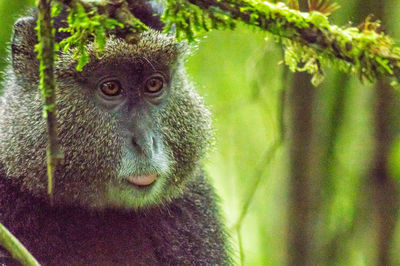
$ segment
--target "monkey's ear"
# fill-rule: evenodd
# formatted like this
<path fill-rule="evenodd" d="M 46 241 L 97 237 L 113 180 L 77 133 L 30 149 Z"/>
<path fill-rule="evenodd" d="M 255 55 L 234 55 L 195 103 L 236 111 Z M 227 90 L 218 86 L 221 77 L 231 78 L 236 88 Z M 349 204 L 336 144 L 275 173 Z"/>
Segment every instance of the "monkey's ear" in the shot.
<path fill-rule="evenodd" d="M 36 19 L 33 17 L 24 17 L 17 20 L 14 25 L 14 31 L 12 39 L 11 49 L 12 53 L 12 58 L 13 68 L 22 66 L 19 64 L 23 64 L 30 63 L 26 61 L 32 61 L 36 59 L 36 55 L 34 51 L 34 47 L 37 42 L 37 37 L 35 29 L 36 23 Z"/>
<path fill-rule="evenodd" d="M 24 17 L 17 20 L 14 25 L 14 30 L 13 34 L 11 47 L 12 57 L 12 64 L 15 74 L 24 78 L 22 79 L 30 79 L 34 78 L 38 72 L 38 62 L 34 48 L 37 42 L 37 36 L 35 28 L 36 24 L 36 19 L 33 17 Z"/>

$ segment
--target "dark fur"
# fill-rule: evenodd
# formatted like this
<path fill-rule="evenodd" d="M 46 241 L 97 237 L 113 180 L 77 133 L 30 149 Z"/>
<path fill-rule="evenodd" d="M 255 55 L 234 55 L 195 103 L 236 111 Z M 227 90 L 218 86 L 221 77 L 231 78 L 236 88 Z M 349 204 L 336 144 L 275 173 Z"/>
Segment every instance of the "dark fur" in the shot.
<path fill-rule="evenodd" d="M 102 212 L 89 212 L 85 209 L 74 207 L 66 207 L 58 208 L 50 207 L 46 200 L 35 198 L 4 179 L 0 177 L 0 220 L 32 253 L 42 265 L 225 265 L 229 262 L 224 245 L 225 237 L 220 224 L 213 191 L 200 173 L 197 178 L 187 186 L 183 196 L 160 208 L 154 208 L 145 211 L 131 212 L 108 211 Z"/>

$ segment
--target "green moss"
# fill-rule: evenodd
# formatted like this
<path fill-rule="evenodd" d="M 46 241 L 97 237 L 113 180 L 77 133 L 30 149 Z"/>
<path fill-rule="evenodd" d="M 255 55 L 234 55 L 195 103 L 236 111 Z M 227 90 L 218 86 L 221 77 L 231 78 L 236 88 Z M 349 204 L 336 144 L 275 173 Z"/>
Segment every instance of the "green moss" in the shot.
<path fill-rule="evenodd" d="M 264 1 L 252 0 L 221 0 L 215 1 L 191 0 L 163 0 L 166 6 L 162 19 L 166 24 L 165 31 L 169 32 L 174 28 L 179 41 L 185 39 L 191 42 L 208 31 L 215 29 L 234 29 L 240 21 L 286 39 L 286 49 L 285 62 L 292 71 L 305 71 L 313 75 L 313 83 L 318 85 L 323 79 L 322 66 L 332 66 L 356 74 L 362 80 L 374 81 L 383 75 L 394 75 L 400 67 L 400 48 L 396 47 L 393 40 L 389 36 L 378 32 L 380 21 L 372 22 L 366 18 L 363 30 L 352 27 L 343 28 L 330 24 L 327 15 L 314 11 L 307 13 L 291 9 L 281 2 L 276 4 Z M 125 26 L 115 20 L 108 18 L 106 14 L 98 14 L 96 7 L 87 13 L 79 2 L 75 1 L 68 17 L 69 27 L 62 30 L 68 32 L 72 35 L 60 43 L 61 48 L 67 50 L 72 47 L 76 47 L 75 58 L 78 62 L 78 71 L 90 60 L 84 48 L 89 38 L 93 37 L 99 52 L 104 48 L 107 30 Z M 132 19 L 124 20 L 127 27 L 133 31 L 140 32 L 148 28 L 140 21 L 134 17 Z M 56 4 L 52 11 L 54 15 L 60 12 L 60 7 Z"/>
<path fill-rule="evenodd" d="M 326 15 L 319 13 L 321 12 L 316 12 L 314 11 L 309 13 L 309 21 L 314 25 L 318 27 L 325 27 L 329 26 L 329 21 Z"/>
<path fill-rule="evenodd" d="M 190 2 L 198 4 L 201 8 L 184 0 L 166 0 L 167 9 L 163 16 L 163 20 L 167 23 L 167 32 L 175 25 L 177 38 L 192 41 L 204 32 L 213 29 L 220 29 L 233 28 L 238 21 L 257 27 L 288 40 L 286 47 L 285 62 L 292 71 L 305 71 L 313 75 L 313 83 L 318 85 L 323 79 L 322 66 L 332 66 L 344 71 L 356 74 L 362 80 L 373 81 L 384 75 L 395 75 L 395 68 L 399 68 L 400 52 L 390 37 L 378 32 L 380 21 L 372 22 L 367 19 L 363 31 L 353 27 L 342 28 L 330 24 L 327 15 L 315 11 L 307 13 L 291 9 L 282 3 L 273 3 L 254 0 L 247 0 L 243 1 L 231 0 L 216 1 L 210 5 L 210 1 L 194 0 Z M 199 23 L 203 20 L 207 23 Z"/>
<path fill-rule="evenodd" d="M 123 25 L 116 20 L 108 18 L 106 15 L 98 13 L 96 7 L 87 13 L 82 5 L 78 2 L 76 2 L 73 8 L 69 9 L 68 22 L 69 28 L 61 28 L 60 31 L 68 32 L 71 36 L 65 39 L 60 42 L 60 47 L 65 51 L 69 50 L 72 47 L 76 47 L 74 58 L 78 61 L 77 70 L 81 71 L 83 67 L 89 62 L 89 57 L 85 48 L 90 37 L 94 37 L 94 41 L 96 46 L 99 51 L 103 51 L 106 40 L 106 31 L 115 28 L 116 26 L 123 27 Z M 137 23 L 140 25 L 141 28 L 141 23 Z"/>
<path fill-rule="evenodd" d="M 207 9 L 203 9 L 184 0 L 178 0 L 176 1 L 166 1 L 166 8 L 162 18 L 166 25 L 164 29 L 165 32 L 170 32 L 172 28 L 176 28 L 176 36 L 178 40 L 186 39 L 190 42 L 194 41 L 195 39 L 211 29 L 234 29 L 236 26 L 236 22 L 232 19 L 232 15 L 228 12 L 221 9 L 217 6 L 211 6 Z M 255 13 L 251 15 L 251 19 L 256 20 L 258 15 Z"/>

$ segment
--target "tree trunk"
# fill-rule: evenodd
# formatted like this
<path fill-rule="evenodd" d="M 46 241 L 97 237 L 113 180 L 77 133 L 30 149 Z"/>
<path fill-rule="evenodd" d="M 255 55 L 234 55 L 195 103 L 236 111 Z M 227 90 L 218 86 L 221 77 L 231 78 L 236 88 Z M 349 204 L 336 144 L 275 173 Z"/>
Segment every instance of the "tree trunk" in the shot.
<path fill-rule="evenodd" d="M 390 248 L 393 240 L 399 206 L 398 185 L 388 171 L 388 164 L 387 159 L 395 136 L 391 126 L 395 122 L 392 114 L 393 100 L 398 98 L 390 85 L 388 80 L 380 80 L 376 86 L 375 117 L 375 128 L 376 148 L 374 156 L 374 163 L 371 171 L 372 201 L 374 205 L 377 226 L 376 230 L 378 258 L 377 265 L 391 265 L 390 260 Z"/>
<path fill-rule="evenodd" d="M 371 171 L 371 178 L 370 183 L 372 187 L 372 201 L 376 217 L 376 242 L 378 255 L 377 265 L 383 266 L 386 265 L 391 265 L 390 252 L 391 246 L 393 242 L 394 234 L 399 208 L 399 194 L 398 184 L 390 174 L 388 167 L 388 159 L 391 148 L 398 131 L 396 126 L 399 122 L 399 116 L 394 115 L 398 112 L 398 105 L 396 109 L 396 103 L 399 99 L 398 95 L 390 85 L 390 81 L 386 78 L 377 82 L 375 89 L 375 112 L 374 117 L 376 146 L 373 165 Z M 375 5 L 374 13 L 380 20 L 385 21 L 385 6 L 392 0 L 382 0 L 377 5 L 375 1 L 368 1 L 370 5 Z M 363 5 L 366 5 L 364 0 Z"/>
<path fill-rule="evenodd" d="M 288 241 L 288 265 L 310 265 L 311 259 L 311 254 L 310 250 L 313 240 L 310 220 L 313 203 L 312 188 L 312 179 L 310 175 L 310 159 L 312 155 L 311 142 L 312 144 L 312 106 L 315 89 L 311 83 L 309 74 L 303 73 L 294 73 L 293 78 L 292 85 L 290 89 L 289 101 L 291 112 L 289 142 L 290 140 L 290 170 L 289 193 L 289 218 Z"/>

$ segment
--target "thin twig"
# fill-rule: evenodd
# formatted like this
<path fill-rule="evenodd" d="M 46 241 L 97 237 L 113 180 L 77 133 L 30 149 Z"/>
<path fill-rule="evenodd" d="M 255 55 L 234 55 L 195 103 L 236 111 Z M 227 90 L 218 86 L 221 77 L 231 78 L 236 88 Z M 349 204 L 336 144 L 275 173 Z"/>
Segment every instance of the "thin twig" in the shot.
<path fill-rule="evenodd" d="M 47 163 L 48 185 L 48 192 L 51 204 L 53 203 L 54 175 L 58 165 L 62 162 L 63 156 L 58 143 L 55 96 L 54 65 L 54 40 L 51 13 L 51 0 L 40 0 L 38 7 L 38 38 L 39 42 L 38 47 L 38 57 L 40 61 L 40 84 L 44 105 L 43 114 L 47 122 L 47 131 L 48 135 L 47 148 Z"/>
<path fill-rule="evenodd" d="M 257 165 L 254 176 L 255 181 L 252 186 L 246 199 L 245 200 L 238 219 L 233 227 L 236 231 L 238 239 L 239 252 L 241 263 L 241 265 L 244 265 L 244 252 L 241 233 L 241 230 L 244 218 L 245 218 L 248 212 L 249 207 L 254 197 L 255 193 L 258 188 L 262 178 L 263 172 L 265 168 L 271 161 L 274 158 L 277 151 L 283 143 L 285 138 L 284 115 L 285 105 L 285 101 L 287 82 L 289 73 L 288 68 L 284 67 L 282 70 L 282 86 L 279 91 L 278 96 L 278 111 L 276 115 L 278 127 L 277 126 L 278 134 L 277 139 L 268 147 L 259 163 Z M 284 52 L 282 48 L 282 57 Z"/>
<path fill-rule="evenodd" d="M 239 252 L 240 258 L 240 265 L 243 266 L 244 264 L 244 252 L 242 238 L 241 231 L 240 233 L 241 228 L 237 226 L 236 231 L 238 239 Z"/>
<path fill-rule="evenodd" d="M 18 261 L 23 265 L 28 266 L 40 266 L 40 265 L 37 261 L 28 251 L 17 238 L 13 235 L 0 223 L 0 243 L 12 256 L 12 257 Z"/>

